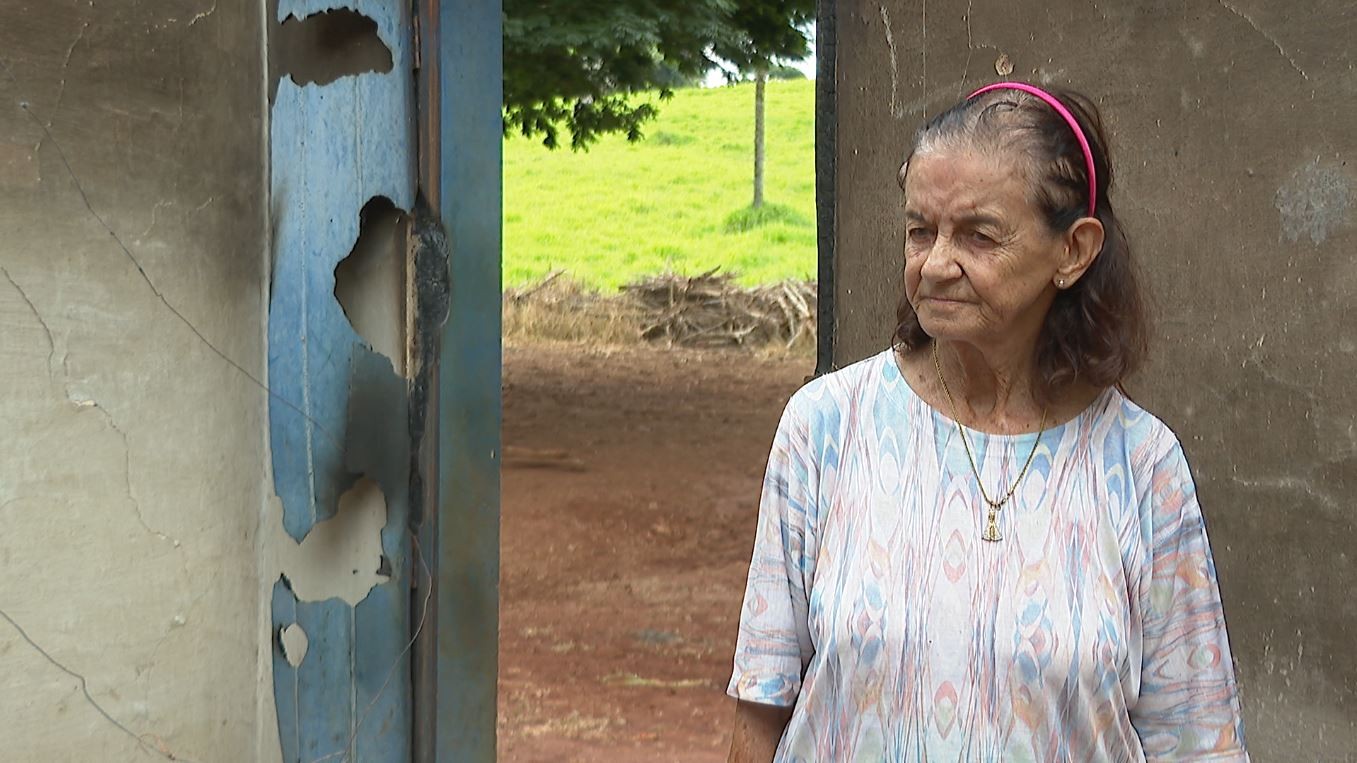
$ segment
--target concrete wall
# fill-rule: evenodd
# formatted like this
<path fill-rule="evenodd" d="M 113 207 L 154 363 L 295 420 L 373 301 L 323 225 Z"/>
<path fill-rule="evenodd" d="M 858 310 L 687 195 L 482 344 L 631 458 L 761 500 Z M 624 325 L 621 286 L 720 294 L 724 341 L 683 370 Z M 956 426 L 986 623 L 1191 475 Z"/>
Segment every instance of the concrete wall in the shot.
<path fill-rule="evenodd" d="M 892 328 L 903 237 L 895 175 L 916 125 L 1012 65 L 1012 78 L 1074 86 L 1097 99 L 1111 123 L 1117 185 L 1112 192 L 1149 281 L 1159 328 L 1153 363 L 1131 386 L 1132 393 L 1178 431 L 1193 464 L 1211 532 L 1244 700 L 1249 742 L 1257 760 L 1357 760 L 1357 596 L 1357 556 L 1351 548 L 1357 525 L 1357 277 L 1357 233 L 1352 210 L 1357 154 L 1357 75 L 1353 68 L 1357 13 L 1346 0 L 1097 3 L 1084 0 L 972 0 L 968 2 L 838 2 L 835 302 L 836 365 L 886 348 Z"/>
<path fill-rule="evenodd" d="M 263 596 L 264 534 L 280 533 L 268 470 L 264 339 L 268 275 L 261 3 L 224 0 L 133 0 L 109 4 L 74 0 L 0 1 L 0 429 L 0 675 L 5 761 L 154 760 L 240 761 L 277 759 L 278 735 L 267 668 L 269 634 Z"/>

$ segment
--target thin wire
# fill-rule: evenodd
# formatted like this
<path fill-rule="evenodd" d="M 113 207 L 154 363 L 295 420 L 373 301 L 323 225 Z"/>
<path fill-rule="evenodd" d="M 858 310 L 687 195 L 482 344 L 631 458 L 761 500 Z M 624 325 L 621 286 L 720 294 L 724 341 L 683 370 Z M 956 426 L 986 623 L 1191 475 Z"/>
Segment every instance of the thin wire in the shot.
<path fill-rule="evenodd" d="M 423 555 L 417 535 L 410 531 L 416 558 L 423 569 L 428 582 L 418 624 L 411 638 L 394 662 L 388 672 L 386 677 L 378 691 L 367 704 L 352 732 L 345 749 L 333 752 L 316 759 L 311 763 L 322 763 L 340 756 L 343 761 L 352 760 L 356 738 L 363 724 L 378 700 L 382 695 L 405 657 L 410 651 L 418 640 L 426 622 L 433 589 L 433 581 L 432 574 Z"/>

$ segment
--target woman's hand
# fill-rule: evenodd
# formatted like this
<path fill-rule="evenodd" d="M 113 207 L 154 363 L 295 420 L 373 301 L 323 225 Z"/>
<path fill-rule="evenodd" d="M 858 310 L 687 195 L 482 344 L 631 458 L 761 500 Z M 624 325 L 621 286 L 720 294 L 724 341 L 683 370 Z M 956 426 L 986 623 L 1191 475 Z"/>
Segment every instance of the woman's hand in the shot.
<path fill-rule="evenodd" d="M 739 700 L 736 706 L 735 723 L 728 763 L 770 763 L 792 714 L 793 708 L 762 704 Z"/>

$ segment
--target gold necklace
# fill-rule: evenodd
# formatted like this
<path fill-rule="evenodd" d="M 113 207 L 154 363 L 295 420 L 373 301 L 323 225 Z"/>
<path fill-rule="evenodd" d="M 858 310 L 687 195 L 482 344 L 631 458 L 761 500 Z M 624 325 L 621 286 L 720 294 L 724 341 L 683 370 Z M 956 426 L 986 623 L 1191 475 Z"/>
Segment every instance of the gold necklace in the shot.
<path fill-rule="evenodd" d="M 1044 408 L 1036 440 L 1021 471 L 1007 492 L 998 500 L 991 499 L 985 488 L 977 465 L 960 420 L 955 402 L 950 392 L 941 368 L 936 339 L 932 348 L 932 355 L 937 375 L 951 408 L 956 426 L 983 499 L 989 507 L 986 526 L 982 539 L 988 541 L 1000 541 L 1003 537 L 998 533 L 997 514 L 1012 497 L 1030 467 L 1046 426 L 1049 408 Z"/>

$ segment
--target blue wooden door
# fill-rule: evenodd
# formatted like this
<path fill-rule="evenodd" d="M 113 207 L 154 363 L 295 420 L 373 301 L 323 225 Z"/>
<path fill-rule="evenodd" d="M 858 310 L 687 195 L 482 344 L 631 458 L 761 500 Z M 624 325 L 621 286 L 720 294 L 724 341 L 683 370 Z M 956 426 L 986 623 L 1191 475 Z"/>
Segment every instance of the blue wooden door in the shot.
<path fill-rule="evenodd" d="M 361 210 L 377 197 L 402 210 L 411 211 L 416 196 L 413 25 L 409 0 L 279 0 L 276 22 L 301 22 L 329 10 L 347 8 L 374 22 L 377 36 L 391 53 L 391 69 L 350 74 L 324 84 L 298 84 L 287 76 L 278 82 L 270 117 L 270 201 L 274 238 L 269 322 L 270 441 L 274 482 L 287 535 L 300 544 L 322 523 L 334 518 L 345 494 L 362 481 L 378 486 L 385 513 L 375 570 L 352 570 L 378 579 L 358 600 L 312 594 L 334 582 L 291 580 L 286 569 L 273 586 L 274 690 L 283 759 L 289 763 L 324 761 L 402 762 L 411 760 L 411 576 L 417 572 L 408 525 L 410 457 L 406 379 L 389 357 L 375 352 L 354 329 L 335 295 L 335 270 L 359 240 Z M 304 633 L 305 651 L 282 637 Z"/>

